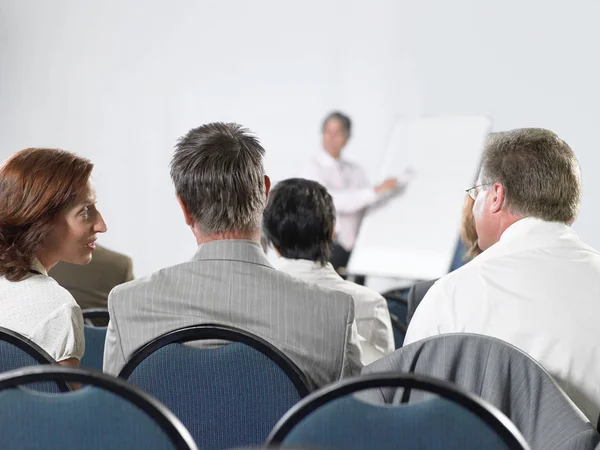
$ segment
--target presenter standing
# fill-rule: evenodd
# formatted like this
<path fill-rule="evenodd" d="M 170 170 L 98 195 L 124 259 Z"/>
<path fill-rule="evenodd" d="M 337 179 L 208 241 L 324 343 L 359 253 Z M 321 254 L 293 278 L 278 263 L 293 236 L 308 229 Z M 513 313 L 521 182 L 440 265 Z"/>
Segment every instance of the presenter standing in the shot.
<path fill-rule="evenodd" d="M 395 177 L 387 179 L 375 188 L 369 185 L 365 172 L 357 165 L 342 158 L 341 153 L 351 135 L 351 119 L 341 112 L 332 112 L 324 120 L 322 126 L 322 134 L 323 150 L 311 160 L 300 176 L 316 181 L 325 186 L 333 198 L 336 211 L 336 221 L 334 241 L 331 256 L 331 262 L 335 269 L 346 267 L 357 236 L 361 221 L 365 210 L 387 194 L 395 190 L 398 186 L 398 181 Z"/>

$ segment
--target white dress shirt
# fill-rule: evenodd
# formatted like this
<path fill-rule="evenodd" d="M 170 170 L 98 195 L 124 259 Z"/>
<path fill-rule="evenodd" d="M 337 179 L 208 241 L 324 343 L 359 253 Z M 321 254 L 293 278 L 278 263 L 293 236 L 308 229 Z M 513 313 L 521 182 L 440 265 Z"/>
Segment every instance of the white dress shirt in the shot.
<path fill-rule="evenodd" d="M 564 224 L 527 218 L 514 223 L 504 232 L 499 241 L 463 267 L 447 275 L 434 284 L 418 307 L 410 323 L 404 343 L 408 344 L 433 335 L 455 332 L 468 332 L 492 336 L 508 342 L 523 350 L 539 362 L 556 380 L 595 426 L 600 412 L 600 253 L 583 243 L 572 229 Z"/>
<path fill-rule="evenodd" d="M 362 351 L 361 361 L 364 366 L 395 350 L 394 340 L 389 311 L 385 299 L 378 293 L 372 290 L 341 278 L 329 263 L 324 266 L 310 260 L 280 258 L 275 265 L 280 270 L 304 281 L 324 288 L 343 292 L 351 295 L 355 305 L 355 319 L 357 327 L 359 343 Z"/>
<path fill-rule="evenodd" d="M 23 335 L 38 345 L 57 361 L 73 358 L 81 360 L 85 347 L 83 318 L 80 308 L 70 293 L 59 285 L 54 279 L 48 276 L 43 267 L 36 258 L 32 268 L 41 274 L 30 274 L 20 281 L 12 282 L 0 276 L 0 326 L 11 330 Z"/>
<path fill-rule="evenodd" d="M 335 239 L 346 251 L 351 251 L 354 245 L 365 209 L 377 202 L 379 197 L 369 183 L 363 170 L 355 164 L 341 158 L 335 159 L 325 151 L 321 151 L 318 155 L 315 155 L 301 173 L 301 177 L 319 182 L 326 188 L 333 198 L 337 215 L 336 220 Z"/>

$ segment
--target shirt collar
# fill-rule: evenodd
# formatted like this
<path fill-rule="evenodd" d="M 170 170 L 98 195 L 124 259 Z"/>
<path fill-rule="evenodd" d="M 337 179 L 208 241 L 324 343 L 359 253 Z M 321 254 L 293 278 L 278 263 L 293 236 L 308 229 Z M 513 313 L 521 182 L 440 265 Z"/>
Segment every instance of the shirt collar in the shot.
<path fill-rule="evenodd" d="M 32 262 L 31 269 L 36 271 L 43 275 L 48 276 L 48 274 L 46 270 L 42 264 L 37 258 L 38 257 L 34 257 Z"/>
<path fill-rule="evenodd" d="M 317 158 L 320 164 L 324 166 L 338 166 L 342 165 L 344 161 L 341 157 L 337 159 L 333 158 L 327 151 L 323 150 L 317 155 Z"/>
<path fill-rule="evenodd" d="M 502 234 L 499 241 L 504 243 L 509 242 L 522 236 L 529 234 L 532 230 L 536 230 L 536 234 L 540 230 L 557 230 L 567 228 L 571 228 L 560 222 L 549 222 L 541 219 L 530 217 L 525 218 L 521 219 L 509 226 Z"/>
<path fill-rule="evenodd" d="M 212 260 L 231 260 L 257 264 L 272 268 L 260 244 L 254 241 L 239 239 L 232 239 L 230 240 L 218 240 L 212 241 L 199 245 L 192 259 L 193 261 Z"/>
<path fill-rule="evenodd" d="M 319 262 L 303 259 L 291 259 L 280 257 L 276 263 L 276 268 L 287 273 L 293 272 L 296 273 L 315 273 L 320 272 L 333 273 L 337 274 L 330 262 L 323 266 Z"/>

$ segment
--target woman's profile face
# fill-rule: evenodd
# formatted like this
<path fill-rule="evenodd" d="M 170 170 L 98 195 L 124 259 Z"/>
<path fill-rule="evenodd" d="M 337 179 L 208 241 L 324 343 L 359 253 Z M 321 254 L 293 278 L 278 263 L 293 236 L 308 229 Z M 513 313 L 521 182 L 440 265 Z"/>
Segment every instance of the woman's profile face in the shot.
<path fill-rule="evenodd" d="M 63 261 L 76 264 L 86 264 L 91 261 L 98 233 L 104 233 L 107 229 L 104 219 L 96 207 L 96 194 L 91 178 L 85 188 L 74 202 L 57 216 L 54 221 L 52 230 L 43 243 L 43 252 L 47 260 L 59 262 Z"/>

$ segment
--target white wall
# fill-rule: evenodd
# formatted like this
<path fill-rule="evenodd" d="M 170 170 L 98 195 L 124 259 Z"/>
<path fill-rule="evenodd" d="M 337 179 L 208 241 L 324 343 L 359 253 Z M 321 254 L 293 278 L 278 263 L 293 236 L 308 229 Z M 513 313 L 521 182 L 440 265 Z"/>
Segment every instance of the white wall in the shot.
<path fill-rule="evenodd" d="M 375 174 L 393 119 L 427 113 L 484 113 L 494 117 L 496 130 L 526 126 L 543 126 L 555 130 L 572 145 L 584 169 L 584 197 L 582 213 L 576 226 L 588 241 L 600 248 L 600 233 L 595 232 L 600 219 L 593 202 L 600 199 L 600 180 L 593 179 L 600 157 L 596 156 L 599 139 L 594 129 L 600 118 L 598 48 L 600 33 L 594 22 L 600 13 L 600 4 L 595 1 L 548 2 L 544 0 L 483 2 L 478 0 L 382 1 L 309 0 L 296 4 L 274 0 L 185 1 L 169 2 L 157 0 L 83 2 L 76 0 L 0 0 L 0 160 L 27 146 L 52 146 L 68 149 L 92 158 L 96 165 L 95 177 L 102 209 L 110 228 L 102 240 L 107 246 L 133 255 L 137 276 L 189 258 L 195 245 L 179 214 L 168 174 L 168 162 L 175 140 L 192 127 L 214 120 L 238 121 L 255 131 L 268 151 L 267 168 L 275 181 L 293 175 L 310 153 L 318 150 L 320 120 L 332 107 L 347 111 L 355 121 L 355 133 L 347 154 Z"/>

